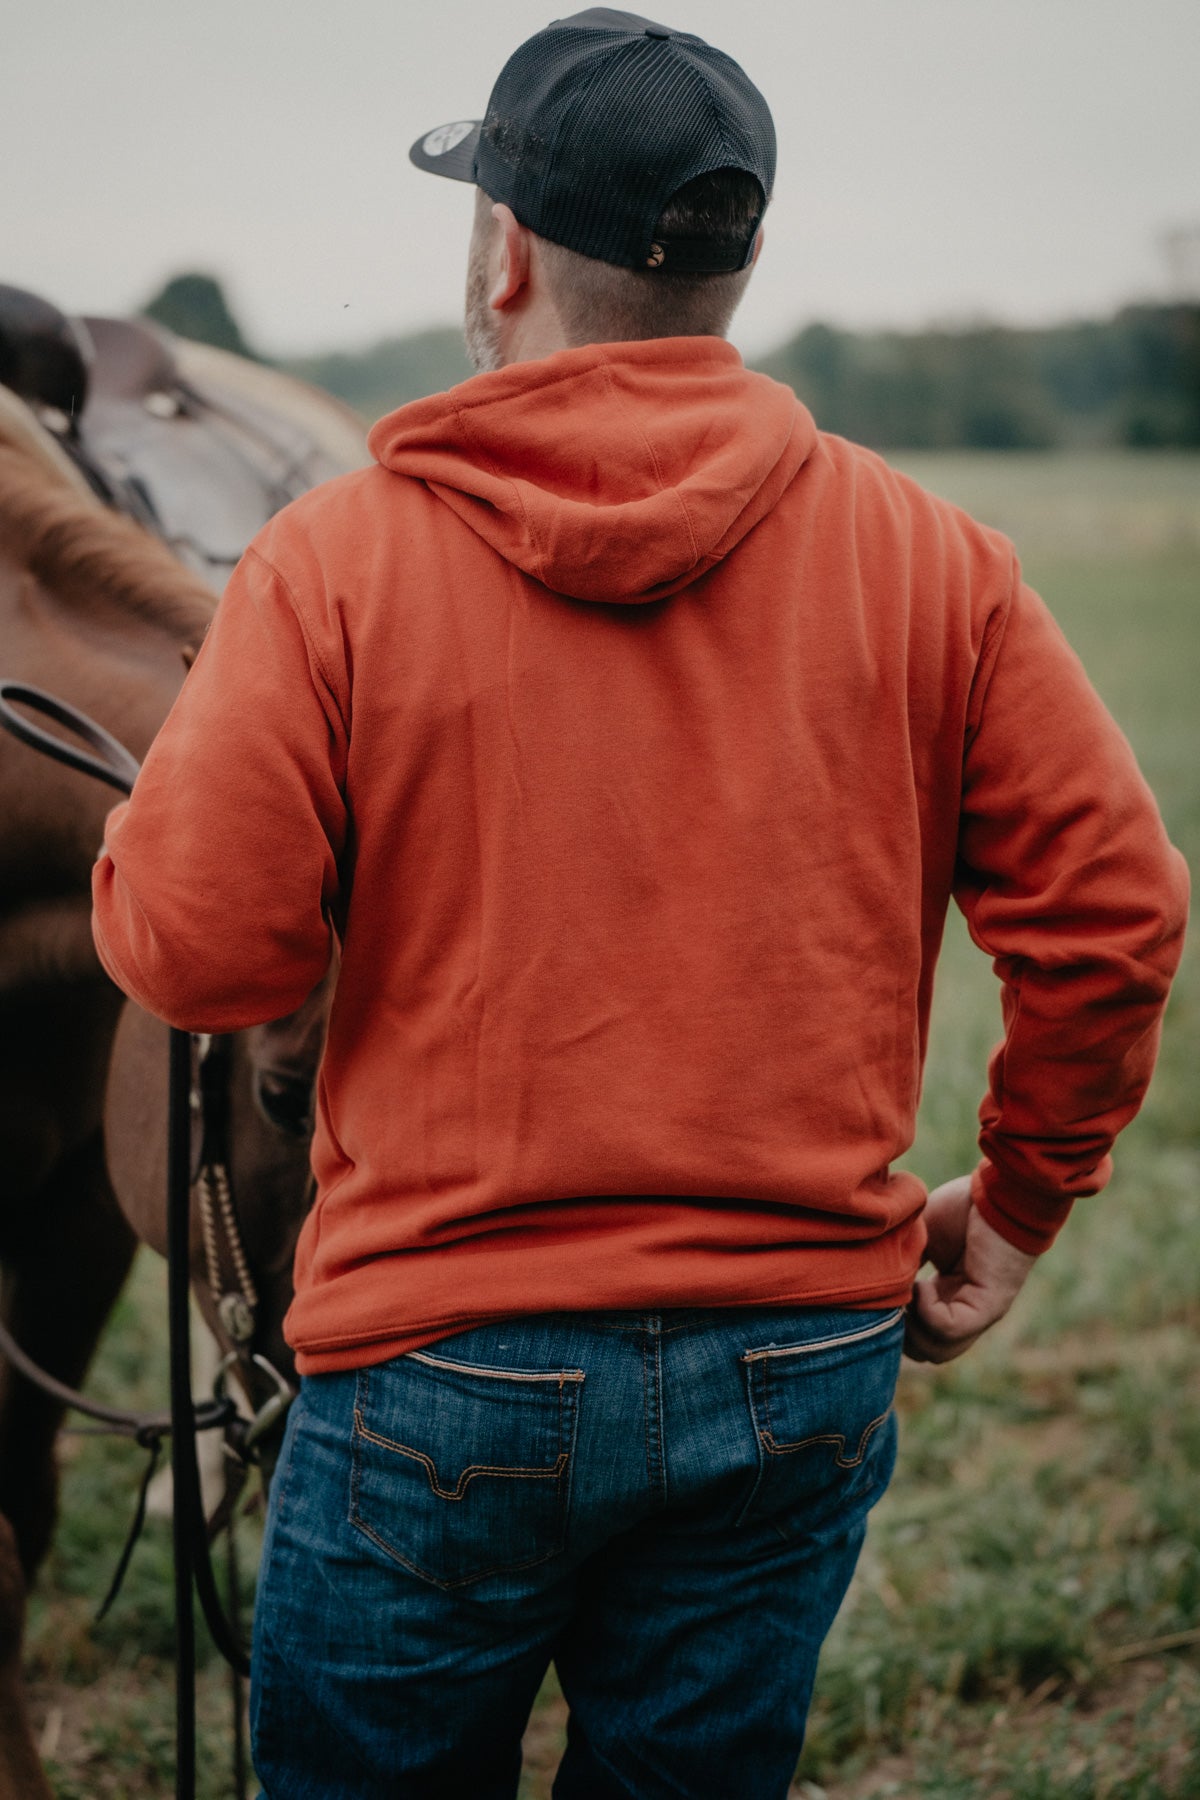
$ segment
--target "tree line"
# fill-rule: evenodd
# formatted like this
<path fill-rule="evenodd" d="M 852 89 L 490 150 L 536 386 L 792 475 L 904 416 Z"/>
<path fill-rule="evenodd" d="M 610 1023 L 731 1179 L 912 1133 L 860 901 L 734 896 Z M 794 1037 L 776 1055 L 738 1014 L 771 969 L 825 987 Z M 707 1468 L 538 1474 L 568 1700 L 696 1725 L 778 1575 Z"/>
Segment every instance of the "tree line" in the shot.
<path fill-rule="evenodd" d="M 823 428 L 878 448 L 999 449 L 1113 446 L 1200 448 L 1200 304 L 1126 306 L 1111 319 L 1023 329 L 988 325 L 908 332 L 856 333 L 823 324 L 812 324 L 757 366 L 794 388 Z"/>
<path fill-rule="evenodd" d="M 1200 448 L 1200 303 L 1129 305 L 1107 319 L 1022 329 L 989 324 L 911 331 L 856 332 L 823 323 L 812 323 L 754 366 L 791 386 L 814 414 L 819 426 L 879 449 L 1017 449 L 1075 447 Z M 301 358 L 267 359 L 340 397 L 369 419 L 467 378 L 470 372 L 459 329 L 446 327 L 389 338 L 361 351 L 338 351 Z M 218 283 L 206 274 L 174 277 L 143 311 L 179 333 L 253 356 Z"/>

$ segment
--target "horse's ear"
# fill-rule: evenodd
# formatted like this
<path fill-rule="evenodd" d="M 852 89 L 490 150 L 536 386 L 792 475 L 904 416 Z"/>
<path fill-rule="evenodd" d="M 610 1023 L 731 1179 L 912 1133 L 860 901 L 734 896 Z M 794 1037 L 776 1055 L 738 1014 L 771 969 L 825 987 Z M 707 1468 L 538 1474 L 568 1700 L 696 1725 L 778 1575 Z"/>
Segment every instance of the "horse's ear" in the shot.
<path fill-rule="evenodd" d="M 195 661 L 209 628 L 207 623 L 198 641 L 184 646 L 181 650 L 181 654 L 186 670 L 190 671 Z M 1 1795 L 0 1800 L 4 1800 Z"/>

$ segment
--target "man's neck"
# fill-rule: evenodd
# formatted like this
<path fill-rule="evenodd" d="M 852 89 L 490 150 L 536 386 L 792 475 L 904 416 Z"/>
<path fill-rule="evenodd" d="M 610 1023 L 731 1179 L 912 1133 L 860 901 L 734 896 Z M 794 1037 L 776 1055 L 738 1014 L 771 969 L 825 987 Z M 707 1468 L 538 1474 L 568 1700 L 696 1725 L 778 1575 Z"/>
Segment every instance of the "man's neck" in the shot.
<path fill-rule="evenodd" d="M 501 366 L 507 366 L 513 363 L 540 359 L 571 346 L 564 331 L 556 309 L 546 300 L 538 300 L 523 308 L 517 316 L 505 321 L 506 327 L 500 342 Z"/>

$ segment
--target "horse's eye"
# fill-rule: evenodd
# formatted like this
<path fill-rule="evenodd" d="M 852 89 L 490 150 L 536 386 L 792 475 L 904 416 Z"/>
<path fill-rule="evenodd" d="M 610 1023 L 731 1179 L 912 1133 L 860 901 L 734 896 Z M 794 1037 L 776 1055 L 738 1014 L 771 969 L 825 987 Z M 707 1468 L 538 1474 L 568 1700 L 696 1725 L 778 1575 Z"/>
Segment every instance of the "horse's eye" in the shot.
<path fill-rule="evenodd" d="M 311 1131 L 313 1087 L 310 1081 L 260 1071 L 256 1078 L 255 1091 L 258 1105 L 266 1119 L 284 1135 L 297 1139 L 305 1139 Z"/>

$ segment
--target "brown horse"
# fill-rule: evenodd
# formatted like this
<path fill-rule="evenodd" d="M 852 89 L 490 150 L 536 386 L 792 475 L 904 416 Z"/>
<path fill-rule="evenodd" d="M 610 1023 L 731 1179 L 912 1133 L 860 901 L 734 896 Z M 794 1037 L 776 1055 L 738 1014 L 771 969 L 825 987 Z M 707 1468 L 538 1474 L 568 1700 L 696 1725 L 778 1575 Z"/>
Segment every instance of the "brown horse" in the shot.
<path fill-rule="evenodd" d="M 140 1236 L 161 1249 L 164 1235 L 165 1029 L 125 1002 L 99 969 L 90 933 L 90 873 L 113 795 L 94 781 L 46 760 L 0 731 L 0 1314 L 25 1351 L 62 1382 L 79 1385 Z M 141 759 L 169 708 L 216 606 L 212 589 L 146 532 L 101 506 L 68 460 L 20 403 L 0 387 L 0 675 L 42 687 L 92 716 Z M 230 1163 L 244 1242 L 260 1300 L 253 1347 L 290 1372 L 280 1324 L 291 1294 L 291 1255 L 309 1196 L 308 1111 L 324 1025 L 325 993 L 320 989 L 297 1015 L 233 1040 L 230 1088 Z M 49 1800 L 21 1702 L 19 1650 L 25 1588 L 48 1547 L 56 1512 L 55 1440 L 62 1410 L 0 1360 L 0 1800 Z M 198 1255 L 197 1295 L 211 1323 L 218 1323 Z"/>
<path fill-rule="evenodd" d="M 30 1355 L 63 1382 L 78 1384 L 131 1261 L 135 1238 L 115 1199 L 106 1169 L 102 1133 L 103 1085 L 122 1000 L 100 971 L 90 940 L 89 879 L 110 798 L 96 785 L 3 738 L 0 748 L 0 1302 L 7 1326 Z M 198 644 L 214 610 L 211 592 L 136 528 L 86 500 L 12 429 L 0 441 L 0 633 L 6 672 L 56 692 L 118 733 L 137 757 L 143 756 L 184 676 L 183 651 Z M 28 1784 L 31 1750 L 17 1695 L 21 1590 L 47 1549 L 55 1518 L 54 1440 L 61 1418 L 60 1408 L 0 1362 L 0 1511 L 8 1525 L 0 1545 L 0 1647 L 0 1718 L 7 1729 L 0 1746 L 0 1796 L 40 1793 Z"/>

